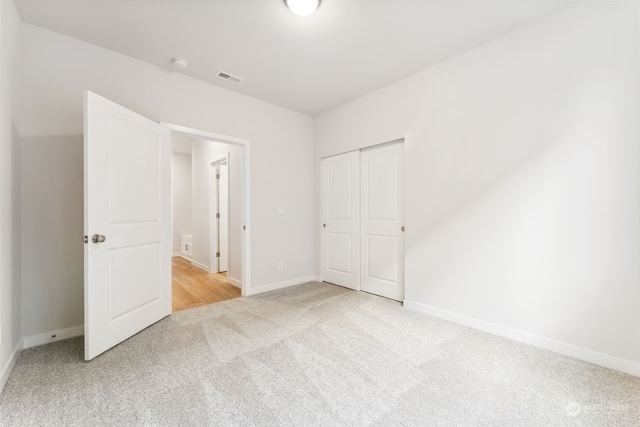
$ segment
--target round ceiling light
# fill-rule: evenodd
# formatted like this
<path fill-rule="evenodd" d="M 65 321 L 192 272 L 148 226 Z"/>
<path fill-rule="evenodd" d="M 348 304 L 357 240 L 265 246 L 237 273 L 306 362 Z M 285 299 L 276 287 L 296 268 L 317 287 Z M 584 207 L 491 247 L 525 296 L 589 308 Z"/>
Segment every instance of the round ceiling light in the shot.
<path fill-rule="evenodd" d="M 285 3 L 290 10 L 295 14 L 301 16 L 306 16 L 310 15 L 317 10 L 323 0 L 284 0 Z"/>
<path fill-rule="evenodd" d="M 173 67 L 177 69 L 178 70 L 183 70 L 187 69 L 188 65 L 188 61 L 184 60 L 186 59 L 178 58 L 174 58 L 172 61 Z"/>

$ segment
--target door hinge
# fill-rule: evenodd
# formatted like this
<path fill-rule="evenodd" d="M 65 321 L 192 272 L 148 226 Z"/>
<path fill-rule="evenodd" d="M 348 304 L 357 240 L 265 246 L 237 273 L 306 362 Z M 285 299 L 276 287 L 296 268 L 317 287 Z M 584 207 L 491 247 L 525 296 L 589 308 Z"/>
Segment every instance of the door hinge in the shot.
<path fill-rule="evenodd" d="M 216 252 L 216 257 L 219 258 L 220 256 L 220 252 Z"/>
<path fill-rule="evenodd" d="M 216 213 L 216 218 L 219 219 L 220 217 L 220 213 Z"/>
<path fill-rule="evenodd" d="M 220 174 L 218 173 L 216 173 L 216 179 L 220 180 L 218 179 L 220 179 Z"/>

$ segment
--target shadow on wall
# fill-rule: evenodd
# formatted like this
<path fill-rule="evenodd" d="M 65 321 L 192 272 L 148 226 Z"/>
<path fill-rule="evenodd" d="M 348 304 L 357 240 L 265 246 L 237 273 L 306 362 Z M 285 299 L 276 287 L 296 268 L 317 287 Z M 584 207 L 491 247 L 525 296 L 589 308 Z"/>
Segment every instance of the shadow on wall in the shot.
<path fill-rule="evenodd" d="M 442 118 L 433 122 L 456 122 L 458 126 L 447 126 L 441 132 L 434 123 L 424 123 L 424 140 L 436 142 L 417 147 L 422 152 L 415 156 L 408 151 L 408 161 L 421 164 L 412 168 L 420 176 L 419 180 L 412 179 L 411 172 L 407 183 L 409 190 L 431 201 L 429 208 L 424 210 L 422 220 L 411 228 L 423 235 L 436 230 L 501 185 L 510 180 L 546 152 L 574 137 L 581 125 L 579 117 L 565 117 L 580 101 L 580 83 L 561 88 L 549 87 L 530 92 L 528 99 L 488 100 L 486 104 L 463 106 L 441 110 Z M 483 110 L 487 114 L 481 118 L 475 117 L 473 109 Z M 450 100 L 452 105 L 458 104 L 459 99 Z M 548 103 L 550 98 L 555 99 L 553 104 Z"/>
<path fill-rule="evenodd" d="M 503 116 L 504 122 L 491 136 L 478 129 L 453 142 L 449 162 L 438 177 L 432 177 L 428 188 L 410 190 L 419 181 L 408 179 L 408 192 L 420 191 L 426 201 L 410 216 L 425 219 L 410 225 L 407 246 L 407 264 L 420 266 L 421 283 L 429 283 L 413 293 L 443 309 L 587 348 L 604 349 L 632 360 L 638 351 L 617 332 L 627 330 L 637 317 L 633 304 L 640 296 L 635 285 L 640 278 L 636 260 L 640 257 L 640 193 L 640 152 L 637 126 L 629 118 L 629 111 L 638 111 L 638 99 L 630 98 L 628 88 L 611 76 L 595 74 L 582 76 L 560 93 L 556 87 L 554 97 L 535 95 L 510 115 Z M 407 153 L 408 162 L 425 157 Z M 417 270 L 408 270 L 408 281 L 415 277 Z M 554 99 L 553 107 L 545 105 L 544 99 Z M 481 148 L 472 146 L 479 140 L 485 140 Z M 420 170 L 432 167 L 421 162 Z"/>
<path fill-rule="evenodd" d="M 11 319 L 11 349 L 15 348 L 22 335 L 21 318 L 21 282 L 22 278 L 21 265 L 22 247 L 21 218 L 22 214 L 21 203 L 21 178 L 20 174 L 21 160 L 21 139 L 17 128 L 12 121 L 12 156 L 11 160 L 12 164 L 12 204 L 11 253 L 11 283 L 10 306 L 9 310 Z M 6 313 L 7 306 L 5 304 L 0 311 Z M 3 299 L 8 297 L 7 293 L 3 292 Z"/>
<path fill-rule="evenodd" d="M 22 238 L 22 289 L 23 335 L 28 336 L 53 330 L 68 328 L 83 324 L 83 135 L 66 135 L 22 138 L 21 182 Z"/>

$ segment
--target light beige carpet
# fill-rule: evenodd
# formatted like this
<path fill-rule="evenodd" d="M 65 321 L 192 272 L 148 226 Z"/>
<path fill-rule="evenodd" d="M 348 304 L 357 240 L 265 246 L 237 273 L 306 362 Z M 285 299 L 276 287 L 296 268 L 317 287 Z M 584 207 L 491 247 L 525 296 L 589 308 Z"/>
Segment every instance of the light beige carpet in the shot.
<path fill-rule="evenodd" d="M 157 425 L 180 426 L 212 425 L 269 426 L 447 426 L 464 425 L 501 426 L 640 425 L 640 379 L 404 309 L 399 303 L 326 284 L 310 283 L 253 297 L 241 298 L 174 314 L 90 362 L 84 362 L 82 337 L 24 350 L 0 398 L 0 426 L 44 425 Z"/>

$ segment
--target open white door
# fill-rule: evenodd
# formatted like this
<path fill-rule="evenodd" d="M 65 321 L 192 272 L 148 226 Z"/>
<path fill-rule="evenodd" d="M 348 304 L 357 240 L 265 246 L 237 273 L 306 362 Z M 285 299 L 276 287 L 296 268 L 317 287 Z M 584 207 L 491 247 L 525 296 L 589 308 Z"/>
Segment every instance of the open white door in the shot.
<path fill-rule="evenodd" d="M 322 280 L 331 283 L 358 290 L 360 281 L 359 248 L 359 234 L 360 228 L 359 213 L 360 199 L 359 168 L 360 156 L 358 151 L 348 153 L 327 158 L 322 160 L 322 215 L 323 227 L 321 233 L 321 270 Z"/>
<path fill-rule="evenodd" d="M 218 209 L 219 213 L 218 228 L 218 234 L 219 238 L 218 243 L 218 249 L 220 256 L 218 259 L 218 272 L 228 272 L 229 244 L 229 189 L 228 168 L 227 164 L 220 164 L 219 167 L 218 194 Z"/>
<path fill-rule="evenodd" d="M 90 360 L 171 313 L 171 269 L 170 142 L 170 134 L 167 128 L 91 92 L 85 91 L 84 171 L 85 257 L 85 360 Z"/>
<path fill-rule="evenodd" d="M 362 253 L 361 290 L 399 301 L 404 300 L 404 252 L 403 197 L 403 143 L 395 143 L 362 150 L 361 155 L 361 218 L 362 234 L 361 247 Z"/>

